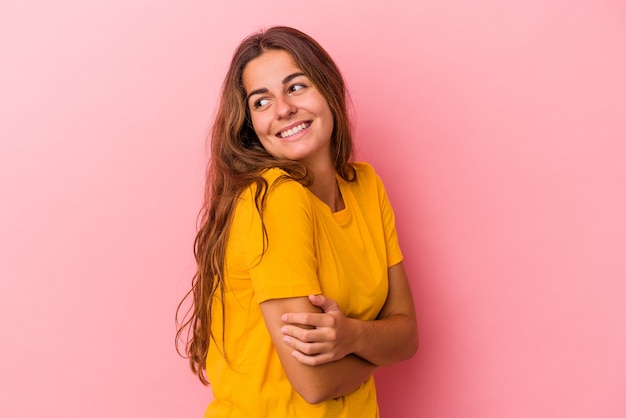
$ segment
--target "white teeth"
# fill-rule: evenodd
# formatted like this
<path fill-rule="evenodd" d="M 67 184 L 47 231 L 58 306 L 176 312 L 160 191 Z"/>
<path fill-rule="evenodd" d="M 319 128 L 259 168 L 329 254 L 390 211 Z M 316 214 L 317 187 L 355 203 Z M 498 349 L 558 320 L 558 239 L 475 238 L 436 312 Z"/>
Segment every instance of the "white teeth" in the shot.
<path fill-rule="evenodd" d="M 294 135 L 304 129 L 308 127 L 309 123 L 304 122 L 297 126 L 282 132 L 278 134 L 281 138 L 285 138 Z"/>

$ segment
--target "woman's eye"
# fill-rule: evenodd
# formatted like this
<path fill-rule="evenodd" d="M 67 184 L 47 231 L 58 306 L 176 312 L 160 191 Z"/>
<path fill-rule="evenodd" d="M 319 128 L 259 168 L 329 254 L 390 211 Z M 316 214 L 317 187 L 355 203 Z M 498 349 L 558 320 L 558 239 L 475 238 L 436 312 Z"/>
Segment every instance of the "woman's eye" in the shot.
<path fill-rule="evenodd" d="M 261 98 L 253 102 L 253 108 L 256 109 L 263 107 L 269 103 L 269 99 L 265 98 Z"/>
<path fill-rule="evenodd" d="M 298 84 L 292 84 L 294 85 L 290 86 L 289 91 L 290 93 L 293 92 L 303 89 L 306 87 L 304 84 L 296 83 Z"/>

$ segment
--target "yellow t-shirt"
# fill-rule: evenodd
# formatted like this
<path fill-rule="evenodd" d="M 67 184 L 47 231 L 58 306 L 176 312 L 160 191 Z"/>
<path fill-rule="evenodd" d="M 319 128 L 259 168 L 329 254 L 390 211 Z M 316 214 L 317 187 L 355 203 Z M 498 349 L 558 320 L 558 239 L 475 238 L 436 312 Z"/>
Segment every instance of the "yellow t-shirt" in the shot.
<path fill-rule="evenodd" d="M 373 418 L 379 416 L 373 376 L 351 394 L 314 405 L 308 404 L 292 387 L 283 369 L 263 319 L 259 304 L 269 299 L 303 296 L 321 293 L 336 301 L 346 316 L 363 320 L 375 320 L 385 301 L 388 290 L 388 268 L 402 261 L 395 226 L 394 215 L 382 183 L 370 165 L 363 163 L 353 163 L 358 179 L 350 184 L 338 177 L 338 182 L 346 208 L 336 213 L 299 183 L 289 180 L 271 186 L 284 172 L 279 169 L 269 169 L 263 174 L 270 187 L 264 215 L 268 246 L 262 258 L 263 236 L 260 219 L 254 201 L 254 186 L 244 191 L 236 207 L 225 256 L 225 327 L 222 327 L 221 300 L 215 299 L 212 329 L 216 339 L 210 343 L 206 366 L 207 375 L 215 398 L 206 410 L 205 417 L 238 417 Z"/>

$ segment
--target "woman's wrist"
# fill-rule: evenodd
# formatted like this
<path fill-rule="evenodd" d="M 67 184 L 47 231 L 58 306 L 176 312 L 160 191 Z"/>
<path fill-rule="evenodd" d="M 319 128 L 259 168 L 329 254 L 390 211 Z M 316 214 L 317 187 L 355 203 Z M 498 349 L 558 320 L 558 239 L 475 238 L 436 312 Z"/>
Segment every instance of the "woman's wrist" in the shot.
<path fill-rule="evenodd" d="M 366 358 L 362 355 L 366 352 L 366 348 L 368 344 L 368 337 L 371 337 L 371 333 L 367 332 L 371 324 L 369 324 L 371 321 L 355 319 L 349 318 L 350 326 L 352 330 L 352 342 L 350 346 L 351 352 L 359 357 Z"/>

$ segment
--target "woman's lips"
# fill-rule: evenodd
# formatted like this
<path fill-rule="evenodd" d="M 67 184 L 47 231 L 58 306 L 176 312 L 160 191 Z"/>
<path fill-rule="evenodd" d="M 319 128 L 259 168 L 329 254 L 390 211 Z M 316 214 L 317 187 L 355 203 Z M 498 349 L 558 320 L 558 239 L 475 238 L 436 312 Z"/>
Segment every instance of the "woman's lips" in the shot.
<path fill-rule="evenodd" d="M 295 124 L 291 126 L 286 129 L 280 131 L 275 135 L 279 137 L 279 138 L 286 139 L 297 134 L 310 126 L 312 122 L 310 121 L 304 121 Z"/>

